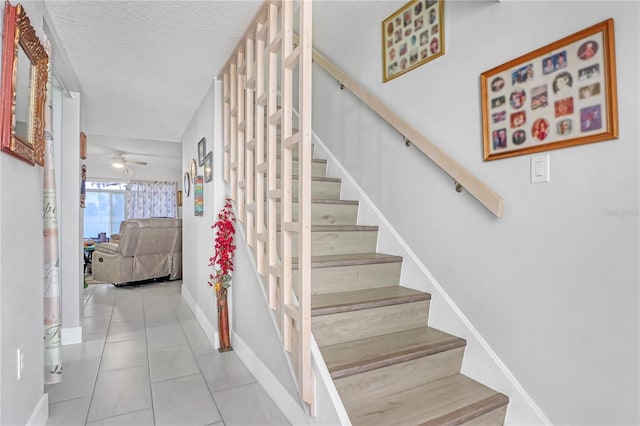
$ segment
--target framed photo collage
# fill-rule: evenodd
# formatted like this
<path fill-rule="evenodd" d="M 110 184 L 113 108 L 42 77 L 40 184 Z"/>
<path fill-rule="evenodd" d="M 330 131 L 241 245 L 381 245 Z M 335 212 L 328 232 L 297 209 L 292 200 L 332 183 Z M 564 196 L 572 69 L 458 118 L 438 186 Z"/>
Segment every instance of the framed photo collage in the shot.
<path fill-rule="evenodd" d="M 445 53 L 444 38 L 443 0 L 412 0 L 396 11 L 382 22 L 383 54 L 383 82 L 386 82 L 403 74 L 440 56 Z"/>
<path fill-rule="evenodd" d="M 613 38 L 613 20 L 607 20 L 481 74 L 481 86 L 483 121 L 484 159 L 490 160 L 617 138 L 618 133 L 614 43 Z"/>

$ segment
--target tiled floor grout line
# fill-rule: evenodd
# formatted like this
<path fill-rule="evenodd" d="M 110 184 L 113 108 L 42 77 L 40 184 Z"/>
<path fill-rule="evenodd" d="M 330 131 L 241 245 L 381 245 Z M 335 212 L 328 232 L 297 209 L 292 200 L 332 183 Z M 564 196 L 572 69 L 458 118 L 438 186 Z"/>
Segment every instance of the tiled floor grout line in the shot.
<path fill-rule="evenodd" d="M 102 346 L 102 350 L 100 356 L 100 360 L 98 363 L 98 367 L 97 369 L 92 391 L 90 398 L 86 416 L 85 421 L 85 426 L 88 422 L 88 418 L 91 410 L 91 404 L 92 404 L 98 382 L 98 377 L 100 373 L 100 369 L 102 364 L 107 338 L 111 324 L 113 315 L 113 311 L 117 298 L 117 292 L 111 306 L 111 312 L 109 316 L 109 323 L 104 337 L 104 341 Z M 94 296 L 97 286 L 91 293 L 91 295 L 87 301 L 84 306 L 85 307 Z M 86 318 L 83 311 L 83 319 Z"/>
<path fill-rule="evenodd" d="M 90 412 L 91 406 L 97 385 L 98 380 L 106 346 L 108 342 L 107 339 L 113 320 L 113 312 L 119 296 L 121 296 L 121 289 L 114 286 L 115 296 L 111 308 L 111 313 L 109 317 L 109 324 L 104 339 L 102 352 L 101 353 L 97 371 L 92 393 L 90 397 L 89 406 L 85 420 L 85 425 L 89 422 L 88 419 Z M 143 317 L 144 339 L 147 355 L 147 359 L 149 378 L 149 383 L 151 402 L 151 408 L 154 425 L 155 425 L 155 412 L 153 409 L 153 393 L 151 385 L 150 363 L 149 356 L 149 350 L 147 342 L 146 329 L 146 319 L 144 315 L 144 294 L 143 290 L 140 290 L 140 295 Z M 145 408 L 138 410 L 134 410 L 130 412 L 117 414 L 116 416 L 124 415 L 149 409 L 150 408 Z M 85 304 L 85 307 L 94 296 L 96 289 L 94 289 L 91 294 L 91 295 Z M 111 416 L 101 419 L 92 420 L 95 421 L 104 420 L 115 416 Z M 129 319 L 125 319 L 120 322 L 129 322 Z M 114 342 L 126 341 L 127 339 L 116 341 Z M 128 339 L 132 341 L 136 339 Z"/>
<path fill-rule="evenodd" d="M 223 424 L 226 425 L 226 423 L 222 413 L 219 408 L 209 384 L 204 375 L 201 367 L 199 363 L 196 355 L 193 350 L 191 343 L 187 337 L 185 331 L 182 320 L 178 316 L 175 304 L 171 302 L 172 308 L 177 319 L 181 329 L 184 335 L 197 367 L 200 374 L 209 392 L 211 398 Z M 188 308 L 191 312 L 198 325 L 199 329 L 203 329 L 202 328 L 194 313 L 191 311 L 191 307 Z M 183 300 L 182 292 L 182 287 L 180 293 L 181 302 L 187 303 Z M 215 352 L 215 345 L 213 348 Z"/>
<path fill-rule="evenodd" d="M 81 424 L 87 425 L 92 412 L 98 417 L 90 422 L 118 422 L 126 419 L 141 418 L 153 425 L 164 420 L 166 408 L 162 406 L 154 407 L 154 383 L 157 398 L 161 399 L 172 393 L 167 390 L 175 385 L 169 381 L 192 376 L 189 380 L 174 383 L 191 383 L 200 389 L 196 393 L 206 408 L 208 415 L 198 417 L 212 425 L 217 412 L 216 426 L 224 426 L 238 416 L 235 410 L 224 411 L 235 405 L 229 398 L 229 391 L 236 395 L 235 389 L 242 395 L 253 395 L 251 385 L 257 382 L 253 376 L 251 383 L 245 383 L 218 372 L 221 369 L 213 366 L 240 368 L 236 364 L 237 355 L 226 356 L 215 349 L 215 345 L 207 336 L 192 309 L 185 301 L 181 285 L 118 288 L 106 283 L 84 290 L 84 308 L 91 317 L 81 317 L 88 320 L 84 331 L 90 330 L 83 339 L 82 345 L 90 343 L 90 347 L 80 346 L 68 355 L 79 356 L 83 359 L 87 356 L 93 357 L 93 368 L 97 368 L 92 386 L 84 396 L 58 401 L 63 402 L 83 398 L 82 406 L 87 412 L 69 411 L 69 407 L 77 407 L 79 402 L 59 406 L 58 413 L 66 413 Z M 125 341 L 137 341 L 141 339 L 146 351 L 148 391 L 140 383 L 138 388 L 150 397 L 149 406 L 142 404 L 128 405 L 126 413 L 117 412 L 125 407 L 116 408 L 100 403 L 103 398 L 113 398 L 112 392 L 119 392 L 119 387 L 113 387 L 115 376 L 110 375 L 113 371 L 131 368 L 135 365 L 129 362 L 121 363 L 119 359 L 130 355 L 134 345 L 136 354 L 144 356 L 139 343 L 119 345 Z M 193 373 L 152 382 L 148 327 L 168 327 L 168 330 L 161 329 L 152 331 L 152 341 L 158 344 L 180 338 L 186 341 L 186 349 L 180 349 L 186 362 L 187 353 L 191 354 L 195 367 L 188 367 Z M 154 354 L 155 366 L 164 356 Z M 174 360 L 167 358 L 168 366 L 176 365 Z M 214 390 L 220 394 L 220 402 L 214 395 Z M 176 405 L 177 410 L 184 410 L 184 405 Z M 142 378 L 144 369 L 135 373 Z M 56 422 L 65 418 L 56 414 Z M 97 339 L 85 340 L 88 334 Z M 142 358 L 137 363 L 143 368 Z M 139 326 L 145 329 L 140 335 Z M 178 368 L 176 373 L 185 371 Z M 115 358 L 105 358 L 106 354 Z M 83 373 L 86 379 L 92 378 Z M 138 319 L 142 313 L 142 322 Z M 103 365 L 108 371 L 102 371 Z M 118 339 L 110 342 L 109 338 Z M 206 386 L 201 387 L 201 380 Z"/>
<path fill-rule="evenodd" d="M 153 388 L 151 380 L 151 371 L 150 367 L 151 363 L 149 345 L 147 337 L 146 314 L 145 315 L 144 290 L 140 289 L 143 318 L 144 337 L 146 350 L 147 354 L 147 366 L 149 378 L 149 382 L 150 396 L 153 424 L 156 424 L 154 404 L 153 401 Z"/>

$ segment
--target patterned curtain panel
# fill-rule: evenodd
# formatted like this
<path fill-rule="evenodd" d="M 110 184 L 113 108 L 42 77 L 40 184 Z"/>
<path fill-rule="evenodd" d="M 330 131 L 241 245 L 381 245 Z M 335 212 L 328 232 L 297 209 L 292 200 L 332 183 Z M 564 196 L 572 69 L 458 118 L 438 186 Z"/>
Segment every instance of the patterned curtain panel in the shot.
<path fill-rule="evenodd" d="M 126 193 L 126 215 L 127 219 L 139 218 L 162 217 L 177 217 L 177 202 L 176 198 L 177 188 L 177 183 L 172 182 L 130 181 Z"/>
<path fill-rule="evenodd" d="M 61 286 L 59 270 L 58 231 L 58 220 L 56 206 L 56 193 L 54 161 L 54 142 L 52 132 L 52 77 L 51 66 L 49 62 L 48 69 L 47 92 L 45 114 L 45 159 L 43 189 L 43 228 L 44 246 L 43 281 L 44 371 L 44 384 L 52 384 L 59 383 L 62 379 L 61 323 Z M 46 54 L 51 55 L 51 49 L 49 41 L 45 41 Z"/>

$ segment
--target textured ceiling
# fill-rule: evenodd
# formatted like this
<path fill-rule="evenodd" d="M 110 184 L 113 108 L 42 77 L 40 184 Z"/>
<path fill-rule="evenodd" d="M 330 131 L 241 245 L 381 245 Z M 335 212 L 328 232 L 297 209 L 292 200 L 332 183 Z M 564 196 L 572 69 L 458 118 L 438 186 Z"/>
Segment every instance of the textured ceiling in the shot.
<path fill-rule="evenodd" d="M 262 3 L 258 1 L 182 1 L 46 0 L 45 4 L 60 42 L 77 76 L 83 92 L 82 102 L 85 112 L 84 131 L 91 134 L 176 142 L 180 140 L 191 118 L 213 81 Z"/>

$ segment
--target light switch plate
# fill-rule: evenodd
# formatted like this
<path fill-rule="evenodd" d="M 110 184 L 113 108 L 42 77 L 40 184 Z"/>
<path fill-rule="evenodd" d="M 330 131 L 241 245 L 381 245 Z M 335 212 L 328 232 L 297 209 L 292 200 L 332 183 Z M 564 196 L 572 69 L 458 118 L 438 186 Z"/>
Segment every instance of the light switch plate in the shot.
<path fill-rule="evenodd" d="M 543 154 L 545 155 L 533 156 L 531 157 L 530 172 L 531 179 L 531 183 L 537 183 L 548 182 L 550 181 L 549 158 L 549 154 Z"/>

